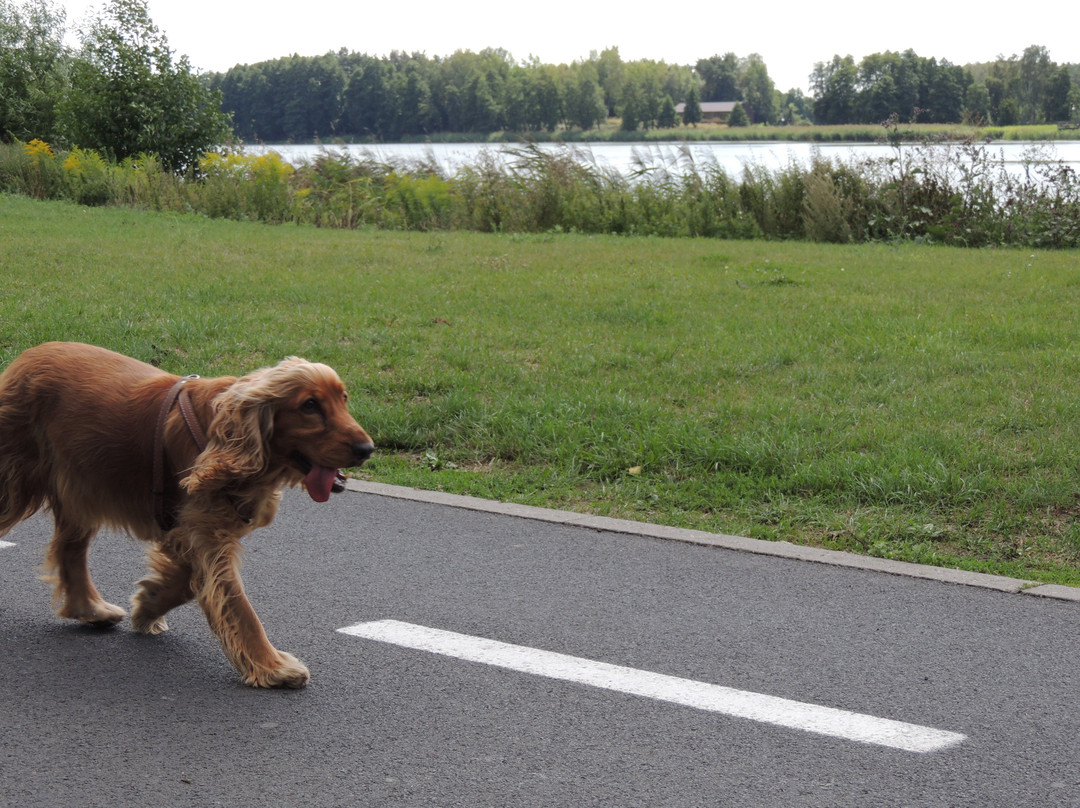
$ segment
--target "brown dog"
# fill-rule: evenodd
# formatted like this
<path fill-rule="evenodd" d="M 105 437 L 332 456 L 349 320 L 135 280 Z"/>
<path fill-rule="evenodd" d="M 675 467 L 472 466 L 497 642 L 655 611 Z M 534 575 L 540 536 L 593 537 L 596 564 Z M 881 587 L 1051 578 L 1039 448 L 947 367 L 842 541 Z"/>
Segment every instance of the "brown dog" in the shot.
<path fill-rule="evenodd" d="M 361 465 L 375 448 L 369 436 L 348 413 L 345 388 L 332 368 L 293 357 L 240 378 L 181 379 L 145 363 L 101 348 L 73 343 L 49 343 L 24 351 L 0 376 L 0 536 L 46 505 L 56 522 L 45 565 L 62 616 L 103 627 L 123 620 L 124 610 L 105 601 L 94 587 L 87 565 L 88 546 L 101 526 L 124 530 L 152 544 L 147 557 L 151 571 L 131 598 L 133 628 L 152 635 L 166 630 L 165 613 L 183 603 L 196 599 L 230 660 L 248 685 L 304 687 L 310 671 L 296 658 L 273 647 L 245 594 L 238 568 L 242 537 L 274 520 L 283 487 L 302 483 L 315 501 L 325 501 L 339 484 L 339 468 Z"/>

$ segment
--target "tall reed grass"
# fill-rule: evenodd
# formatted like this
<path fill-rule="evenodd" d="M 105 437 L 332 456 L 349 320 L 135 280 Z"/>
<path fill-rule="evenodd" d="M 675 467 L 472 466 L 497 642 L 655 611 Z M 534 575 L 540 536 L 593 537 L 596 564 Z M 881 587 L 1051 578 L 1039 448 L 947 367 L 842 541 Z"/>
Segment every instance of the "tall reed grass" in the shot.
<path fill-rule="evenodd" d="M 1080 246 L 1080 179 L 1072 168 L 1033 151 L 1020 171 L 1010 169 L 991 147 L 971 140 L 960 143 L 908 145 L 896 138 L 891 156 L 843 161 L 814 155 L 808 165 L 794 162 L 776 171 L 749 164 L 738 177 L 710 159 L 695 158 L 687 146 L 641 160 L 629 176 L 596 164 L 587 148 L 542 149 L 532 142 L 490 151 L 448 176 L 433 160 L 393 163 L 328 147 L 313 160 L 293 167 L 274 152 L 264 154 L 226 153 L 206 155 L 194 174 L 181 178 L 168 173 L 151 154 L 112 165 L 91 150 L 76 149 L 61 155 L 41 141 L 0 147 L 0 190 L 94 205 L 110 204 L 199 213 L 209 217 L 346 228 L 369 226 L 388 229 L 535 233 L 553 231 L 681 237 L 795 239 L 837 243 L 912 240 L 962 246 L 1015 246 L 1059 248 Z"/>

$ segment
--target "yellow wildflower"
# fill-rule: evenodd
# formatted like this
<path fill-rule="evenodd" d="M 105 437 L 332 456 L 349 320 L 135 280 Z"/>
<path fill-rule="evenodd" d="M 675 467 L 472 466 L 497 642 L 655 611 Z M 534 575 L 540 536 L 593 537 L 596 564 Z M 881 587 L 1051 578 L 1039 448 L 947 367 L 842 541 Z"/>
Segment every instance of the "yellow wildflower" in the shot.
<path fill-rule="evenodd" d="M 27 155 L 32 158 L 37 158 L 41 157 L 54 158 L 55 156 L 49 144 L 39 139 L 35 138 L 28 143 L 24 144 L 24 149 Z"/>

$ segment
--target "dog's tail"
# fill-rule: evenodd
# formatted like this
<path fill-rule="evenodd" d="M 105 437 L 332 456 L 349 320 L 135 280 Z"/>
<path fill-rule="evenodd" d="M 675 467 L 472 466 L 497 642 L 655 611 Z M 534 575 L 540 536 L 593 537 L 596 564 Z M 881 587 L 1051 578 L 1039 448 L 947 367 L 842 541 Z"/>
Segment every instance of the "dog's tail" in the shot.
<path fill-rule="evenodd" d="M 12 399 L 10 387 L 3 385 L 0 378 L 0 536 L 4 535 L 13 527 L 39 510 L 46 500 L 45 488 L 40 477 L 42 466 L 37 445 L 32 436 L 31 425 L 24 416 L 26 408 Z"/>

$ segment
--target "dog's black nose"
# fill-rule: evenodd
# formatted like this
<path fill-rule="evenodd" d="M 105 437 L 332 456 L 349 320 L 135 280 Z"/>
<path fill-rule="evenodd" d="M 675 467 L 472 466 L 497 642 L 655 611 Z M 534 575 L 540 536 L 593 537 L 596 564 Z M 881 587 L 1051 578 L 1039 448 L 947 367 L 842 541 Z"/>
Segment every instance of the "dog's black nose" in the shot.
<path fill-rule="evenodd" d="M 360 465 L 370 457 L 374 450 L 374 444 L 370 442 L 357 442 L 352 445 L 353 454 L 356 461 L 356 465 Z"/>

